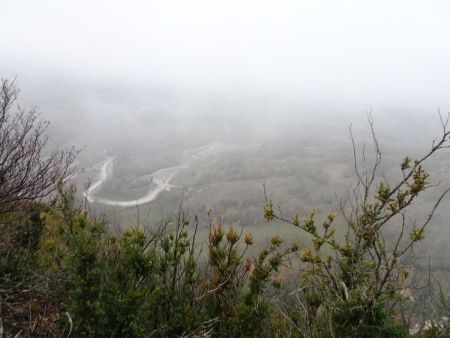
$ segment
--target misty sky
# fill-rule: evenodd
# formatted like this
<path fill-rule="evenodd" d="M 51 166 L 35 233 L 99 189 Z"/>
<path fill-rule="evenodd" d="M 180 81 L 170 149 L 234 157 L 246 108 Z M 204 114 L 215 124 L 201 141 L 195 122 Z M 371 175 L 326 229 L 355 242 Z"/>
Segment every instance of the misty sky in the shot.
<path fill-rule="evenodd" d="M 0 0 L 0 77 L 35 77 L 43 80 L 47 77 L 59 77 L 69 82 L 82 80 L 104 83 L 120 82 L 129 84 L 152 85 L 179 88 L 211 88 L 294 95 L 303 98 L 349 101 L 371 104 L 417 105 L 427 109 L 438 107 L 450 110 L 450 1 L 360 1 L 252 1 L 248 0 L 234 1 L 165 1 L 21 0 Z"/>

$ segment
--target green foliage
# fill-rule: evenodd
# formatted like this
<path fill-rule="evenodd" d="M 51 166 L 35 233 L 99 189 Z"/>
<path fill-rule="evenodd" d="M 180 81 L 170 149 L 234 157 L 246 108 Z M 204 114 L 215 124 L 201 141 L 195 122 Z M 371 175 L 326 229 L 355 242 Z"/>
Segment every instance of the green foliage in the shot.
<path fill-rule="evenodd" d="M 264 216 L 267 221 L 279 220 L 290 224 L 300 229 L 311 237 L 311 246 L 300 251 L 298 256 L 302 270 L 301 279 L 301 288 L 294 292 L 300 311 L 288 304 L 284 307 L 292 321 L 301 323 L 297 328 L 306 336 L 371 337 L 407 337 L 407 330 L 395 324 L 392 318 L 396 305 L 405 301 L 400 292 L 407 286 L 406 281 L 408 274 L 405 258 L 415 243 L 425 239 L 425 229 L 443 198 L 450 190 L 441 194 L 427 218 L 420 224 L 408 225 L 407 212 L 417 197 L 431 186 L 428 174 L 423 167 L 423 163 L 436 151 L 446 147 L 450 133 L 443 123 L 444 131 L 442 137 L 423 158 L 413 161 L 407 156 L 400 165 L 400 177 L 395 184 L 390 184 L 384 179 L 376 182 L 378 166 L 381 162 L 381 154 L 373 129 L 372 121 L 369 119 L 373 137 L 375 154 L 372 168 L 368 169 L 366 156 L 363 151 L 363 172 L 359 169 L 356 156 L 356 147 L 353 139 L 357 182 L 350 195 L 340 201 L 340 213 L 347 231 L 343 240 L 336 236 L 335 214 L 330 214 L 320 227 L 313 211 L 303 219 L 297 214 L 290 218 L 283 218 L 281 211 L 276 211 L 271 200 L 267 200 L 264 210 Z M 388 243 L 384 238 L 383 234 L 386 227 L 398 227 L 399 231 Z"/>
<path fill-rule="evenodd" d="M 400 179 L 395 183 L 374 179 L 381 157 L 375 140 L 376 155 L 373 171 L 359 172 L 355 164 L 358 181 L 351 198 L 342 202 L 339 216 L 331 212 L 320 222 L 314 210 L 304 218 L 296 214 L 287 220 L 269 199 L 264 207 L 264 217 L 269 222 L 276 220 L 287 222 L 308 235 L 309 246 L 286 245 L 279 236 L 273 236 L 268 245 L 252 258 L 248 253 L 255 240 L 252 235 L 239 233 L 233 228 L 225 228 L 221 219 L 217 222 L 208 211 L 208 240 L 203 249 L 197 242 L 198 218 L 192 219 L 180 211 L 176 217 L 152 230 L 134 226 L 119 234 L 111 233 L 107 221 L 91 218 L 87 212 L 74 206 L 75 189 L 61 186 L 55 199 L 49 204 L 29 203 L 23 205 L 14 212 L 0 214 L 0 301 L 16 312 L 18 303 L 22 314 L 46 313 L 50 306 L 53 323 L 59 323 L 43 335 L 86 337 L 395 337 L 408 337 L 407 328 L 396 322 L 398 305 L 405 303 L 404 291 L 410 270 L 404 261 L 414 244 L 424 239 L 426 227 L 445 193 L 441 195 L 423 223 L 408 224 L 406 212 L 420 194 L 431 186 L 428 174 L 421 164 L 444 144 L 450 134 L 446 134 L 422 159 L 413 161 L 407 157 L 400 165 Z M 446 336 L 449 327 L 431 322 L 430 326 L 418 333 L 423 337 Z M 18 323 L 20 317 L 9 316 L 0 306 L 0 319 L 4 318 L 8 335 L 14 335 L 22 329 L 13 332 L 10 328 Z M 399 233 L 389 242 L 384 241 L 383 230 L 392 223 L 399 227 Z M 336 235 L 339 221 L 346 230 L 344 237 Z M 26 320 L 27 335 L 33 336 L 35 328 Z M 444 311 L 448 311 L 447 299 L 442 296 Z M 28 299 L 40 300 L 44 310 Z"/>
<path fill-rule="evenodd" d="M 408 329 L 395 323 L 393 319 L 393 315 L 389 311 L 385 305 L 379 303 L 368 312 L 365 302 L 361 297 L 355 296 L 344 302 L 339 306 L 339 310 L 334 312 L 331 318 L 333 325 L 332 329 L 336 337 L 348 338 L 353 337 L 376 338 L 382 338 L 387 337 L 398 338 L 409 337 Z"/>
<path fill-rule="evenodd" d="M 294 249 L 281 250 L 282 239 L 273 237 L 271 246 L 260 254 L 254 263 L 245 258 L 246 250 L 255 242 L 250 233 L 242 237 L 233 228 L 225 232 L 220 224 L 211 227 L 208 248 L 208 260 L 203 262 L 195 239 L 198 226 L 198 219 L 191 220 L 180 212 L 174 221 L 162 224 L 157 230 L 151 232 L 141 227 L 133 227 L 118 235 L 110 234 L 106 221 L 91 219 L 85 211 L 74 207 L 74 189 L 61 189 L 58 197 L 49 208 L 39 210 L 36 217 L 31 217 L 40 233 L 25 242 L 25 229 L 14 228 L 23 235 L 18 237 L 29 245 L 33 241 L 34 263 L 24 267 L 22 271 L 13 271 L 14 276 L 23 276 L 26 271 L 42 271 L 64 304 L 67 315 L 61 317 L 61 330 L 71 330 L 76 337 L 128 337 L 202 335 L 209 333 L 219 337 L 246 336 L 271 336 L 288 327 L 284 319 L 279 316 L 264 294 L 267 287 L 278 282 L 272 277 L 285 259 Z M 31 262 L 30 255 L 25 255 L 22 261 Z M 20 259 L 21 255 L 14 255 L 14 259 Z M 70 318 L 71 324 L 63 318 Z"/>
<path fill-rule="evenodd" d="M 41 234 L 43 225 L 39 216 L 44 207 L 39 204 L 33 204 L 25 207 L 23 213 L 12 213 L 0 214 L 0 289 L 0 293 L 4 290 L 8 290 L 15 293 L 17 285 L 24 284 L 24 282 L 34 278 L 32 268 L 36 262 L 36 251 Z"/>

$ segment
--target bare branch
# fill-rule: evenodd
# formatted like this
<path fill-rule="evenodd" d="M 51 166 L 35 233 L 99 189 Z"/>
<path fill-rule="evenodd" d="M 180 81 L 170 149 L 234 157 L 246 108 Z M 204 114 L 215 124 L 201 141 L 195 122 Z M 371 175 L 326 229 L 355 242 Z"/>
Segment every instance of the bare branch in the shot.
<path fill-rule="evenodd" d="M 20 91 L 16 88 L 16 82 L 2 79 L 0 87 L 0 212 L 8 211 L 17 206 L 18 202 L 31 201 L 49 196 L 74 170 L 73 165 L 75 159 L 79 152 L 76 148 L 71 148 L 60 150 L 47 151 L 48 131 L 49 122 L 41 119 L 36 107 L 26 111 L 18 107 L 16 112 L 11 111 Z"/>

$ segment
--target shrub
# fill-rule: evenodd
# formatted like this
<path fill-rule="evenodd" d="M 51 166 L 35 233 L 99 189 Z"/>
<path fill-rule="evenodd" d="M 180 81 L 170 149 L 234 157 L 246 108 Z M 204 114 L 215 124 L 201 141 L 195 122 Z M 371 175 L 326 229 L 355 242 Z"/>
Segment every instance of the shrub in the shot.
<path fill-rule="evenodd" d="M 401 162 L 399 179 L 395 184 L 389 183 L 383 179 L 379 180 L 377 175 L 382 156 L 375 134 L 372 121 L 369 117 L 373 137 L 374 153 L 372 168 L 361 170 L 358 164 L 356 147 L 353 138 L 354 162 L 357 181 L 350 195 L 340 201 L 340 215 L 345 223 L 346 231 L 343 241 L 336 236 L 336 215 L 332 213 L 319 225 L 314 212 L 303 218 L 295 215 L 290 219 L 283 217 L 281 211 L 275 209 L 272 202 L 266 198 L 267 202 L 264 208 L 264 215 L 267 221 L 278 220 L 291 224 L 311 236 L 311 247 L 301 250 L 298 257 L 303 268 L 301 287 L 295 293 L 298 300 L 298 307 L 294 311 L 290 305 L 284 310 L 291 313 L 293 323 L 300 320 L 303 324 L 300 329 L 305 336 L 315 335 L 324 336 L 401 336 L 407 334 L 394 323 L 392 317 L 397 303 L 404 301 L 401 292 L 405 287 L 408 274 L 408 265 L 404 262 L 413 245 L 424 238 L 425 230 L 439 205 L 450 189 L 445 190 L 438 198 L 429 214 L 421 224 L 408 225 L 407 212 L 421 193 L 433 186 L 423 166 L 424 162 L 437 151 L 447 147 L 450 133 L 447 128 L 448 121 L 441 118 L 443 131 L 441 136 L 423 157 L 413 161 L 408 156 Z M 399 229 L 395 237 L 388 241 L 383 238 L 383 230 L 398 221 Z M 365 152 L 363 154 L 363 168 L 368 168 Z"/>

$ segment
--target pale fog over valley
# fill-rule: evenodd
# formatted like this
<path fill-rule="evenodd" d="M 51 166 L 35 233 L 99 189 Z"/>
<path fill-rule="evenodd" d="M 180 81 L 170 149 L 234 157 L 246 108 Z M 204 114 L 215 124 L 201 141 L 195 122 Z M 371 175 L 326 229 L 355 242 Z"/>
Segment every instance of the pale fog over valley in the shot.
<path fill-rule="evenodd" d="M 415 310 L 430 296 L 415 286 L 427 284 L 450 295 L 450 174 L 449 123 L 450 101 L 450 2 L 445 0 L 337 1 L 233 1 L 0 0 L 0 77 L 2 81 L 0 128 L 0 202 L 8 184 L 6 172 L 15 164 L 2 149 L 10 145 L 7 136 L 26 128 L 21 119 L 3 119 L 9 111 L 39 109 L 39 118 L 50 121 L 46 151 L 74 148 L 78 152 L 64 178 L 57 187 L 73 187 L 74 199 L 70 204 L 77 216 L 106 222 L 108 236 L 119 236 L 134 228 L 150 235 L 175 222 L 196 239 L 189 254 L 198 251 L 199 263 L 212 264 L 212 247 L 224 227 L 231 254 L 236 235 L 245 237 L 246 248 L 240 259 L 257 255 L 264 248 L 291 248 L 289 253 L 299 250 L 299 263 L 273 268 L 284 287 L 295 269 L 305 263 L 317 264 L 321 246 L 329 243 L 327 254 L 335 249 L 338 268 L 354 237 L 369 243 L 362 256 L 379 264 L 365 266 L 377 272 L 376 283 L 385 272 L 386 276 L 376 297 L 380 295 L 391 271 L 405 274 L 400 295 L 412 301 L 406 326 L 412 335 L 427 327 L 427 314 L 449 326 L 449 310 Z M 68 318 L 63 336 L 89 336 L 70 299 L 59 318 Z M 54 211 L 58 190 L 54 184 L 45 194 L 27 197 L 26 192 L 14 192 L 17 201 L 36 199 Z M 8 328 L 14 307 L 2 307 L 4 285 L 0 276 L 0 336 L 14 334 Z M 189 337 L 203 336 L 198 332 L 224 332 L 210 315 L 199 331 L 192 325 Z M 165 323 L 142 332 L 161 332 L 159 336 L 179 336 Z M 199 301 L 223 287 L 229 280 L 225 279 L 194 299 Z M 57 243 L 46 229 L 38 247 Z M 43 166 L 35 159 L 22 169 L 27 173 Z M 15 87 L 20 91 L 13 106 L 5 103 Z M 347 301 L 349 283 L 335 286 Z M 5 243 L 3 218 L 0 207 L 0 242 Z M 246 270 L 249 277 L 258 262 L 249 258 Z M 282 318 L 290 318 L 289 309 L 278 305 Z M 41 213 L 37 219 L 50 223 L 55 219 Z M 301 337 L 317 337 L 311 333 L 302 333 Z M 285 295 L 297 294 L 293 287 Z"/>
<path fill-rule="evenodd" d="M 18 101 L 23 108 L 37 106 L 42 117 L 50 121 L 48 148 L 76 147 L 81 150 L 74 163 L 76 167 L 65 182 L 76 187 L 76 203 L 94 217 L 107 219 L 112 232 L 118 233 L 136 225 L 152 229 L 166 220 L 176 217 L 180 207 L 188 214 L 199 218 L 198 237 L 206 244 L 209 216 L 241 231 L 250 231 L 259 245 L 269 244 L 271 236 L 278 235 L 292 242 L 306 243 L 308 236 L 294 227 L 276 219 L 268 223 L 264 208 L 270 200 L 279 214 L 289 219 L 293 215 L 308 216 L 313 209 L 321 222 L 329 212 L 336 212 L 338 237 L 343 238 L 345 202 L 354 198 L 359 173 L 371 169 L 377 160 L 376 146 L 380 149 L 381 159 L 375 174 L 373 197 L 380 181 L 396 183 L 403 175 L 401 165 L 406 155 L 413 160 L 424 157 L 441 137 L 450 108 L 450 1 L 372 1 L 122 1 L 0 0 L 0 78 L 14 80 L 20 91 Z M 424 240 L 414 247 L 412 255 L 419 270 L 426 271 L 430 261 L 437 276 L 448 282 L 450 247 L 450 199 L 450 195 L 443 199 L 426 229 Z M 423 163 L 433 187 L 419 195 L 407 216 L 407 224 L 421 224 L 428 216 L 439 197 L 450 185 L 450 149 L 441 149 Z M 401 226 L 393 221 L 382 231 L 387 241 Z"/>
<path fill-rule="evenodd" d="M 0 58 L 0 76 L 18 81 L 21 106 L 38 106 L 41 114 L 51 122 L 50 146 L 74 145 L 82 150 L 76 161 L 77 169 L 69 179 L 77 186 L 79 202 L 87 204 L 93 213 L 106 216 L 118 230 L 139 223 L 150 224 L 174 215 L 181 202 L 184 209 L 203 218 L 210 208 L 217 217 L 223 216 L 227 223 L 253 228 L 254 233 L 269 237 L 273 231 L 282 233 L 287 226 L 266 225 L 261 211 L 265 201 L 264 191 L 287 212 L 316 210 L 319 214 L 338 209 L 339 199 L 351 189 L 355 176 L 350 125 L 359 157 L 364 147 L 369 163 L 373 158 L 372 136 L 368 119 L 372 120 L 384 160 L 376 174 L 393 180 L 399 173 L 399 165 L 404 156 L 416 157 L 428 150 L 441 131 L 440 111 L 443 116 L 450 110 L 450 5 L 445 1 L 146 1 L 40 1 L 2 0 L 0 15 L 0 36 L 2 43 Z M 428 249 L 433 258 L 448 256 L 450 204 L 447 199 L 438 211 L 429 232 L 434 245 Z M 449 185 L 450 155 L 444 151 L 426 164 L 434 179 L 443 188 Z M 417 214 L 424 214 L 439 188 L 417 202 Z"/>

